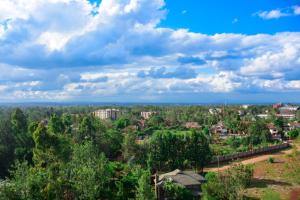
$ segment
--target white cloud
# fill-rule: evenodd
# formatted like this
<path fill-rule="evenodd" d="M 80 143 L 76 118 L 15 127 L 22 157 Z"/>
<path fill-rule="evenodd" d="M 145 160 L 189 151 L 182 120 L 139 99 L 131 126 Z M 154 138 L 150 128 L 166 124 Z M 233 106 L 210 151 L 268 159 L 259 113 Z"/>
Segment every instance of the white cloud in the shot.
<path fill-rule="evenodd" d="M 300 15 L 300 6 L 295 6 L 293 7 L 294 11 L 295 16 L 296 15 Z"/>
<path fill-rule="evenodd" d="M 6 99 L 45 99 L 49 100 L 62 99 L 100 99 L 104 97 L 116 97 L 121 96 L 156 99 L 167 94 L 204 93 L 228 93 L 238 91 L 252 92 L 258 88 L 264 91 L 278 90 L 283 91 L 300 91 L 299 85 L 300 67 L 300 33 L 258 34 L 254 35 L 234 34 L 221 34 L 209 35 L 192 32 L 186 29 L 175 29 L 160 27 L 159 22 L 165 18 L 164 0 L 103 0 L 98 7 L 85 0 L 15 0 L 11 1 L 3 0 L 0 4 L 0 20 L 9 18 L 9 28 L 4 30 L 0 24 L 0 55 L 2 64 L 0 64 L 0 87 L 1 95 L 0 100 Z M 199 61 L 193 64 L 180 62 L 180 57 Z M 266 18 L 275 18 L 283 13 L 265 13 Z M 141 71 L 147 72 L 149 76 L 138 76 Z M 151 69 L 156 69 L 154 75 L 150 76 Z M 163 68 L 162 74 L 157 73 Z"/>
<path fill-rule="evenodd" d="M 259 11 L 258 16 L 264 19 L 277 19 L 283 17 L 289 16 L 289 14 L 287 13 L 283 13 L 281 10 L 277 9 L 278 10 L 264 11 L 260 12 Z"/>
<path fill-rule="evenodd" d="M 276 9 L 268 11 L 260 11 L 254 14 L 255 15 L 259 16 L 261 18 L 266 20 L 282 18 L 282 17 L 295 16 L 300 14 L 300 6 L 294 6 L 283 9 Z"/>

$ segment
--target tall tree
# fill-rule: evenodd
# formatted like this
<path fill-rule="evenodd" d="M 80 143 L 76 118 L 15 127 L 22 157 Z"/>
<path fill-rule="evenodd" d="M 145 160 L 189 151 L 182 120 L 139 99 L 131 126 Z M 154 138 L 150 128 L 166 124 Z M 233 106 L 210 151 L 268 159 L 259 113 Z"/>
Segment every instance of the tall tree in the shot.
<path fill-rule="evenodd" d="M 14 137 L 12 133 L 11 127 L 11 123 L 8 121 L 0 121 L 0 179 L 6 177 L 4 176 L 8 175 L 8 170 L 11 165 L 13 162 L 15 157 L 14 156 L 14 152 L 15 144 Z"/>
<path fill-rule="evenodd" d="M 138 186 L 136 188 L 136 200 L 154 200 L 155 198 L 155 196 L 150 183 L 150 172 L 148 171 L 144 171 L 138 181 Z"/>
<path fill-rule="evenodd" d="M 63 122 L 61 118 L 55 114 L 53 114 L 50 119 L 48 127 L 49 131 L 55 134 L 63 134 L 64 132 L 64 126 Z"/>
<path fill-rule="evenodd" d="M 16 157 L 19 159 L 25 159 L 29 161 L 30 161 L 32 156 L 32 152 L 31 150 L 33 146 L 32 136 L 28 133 L 27 120 L 26 116 L 25 115 L 21 109 L 17 108 L 18 109 L 15 109 L 11 116 L 12 132 L 13 130 L 16 145 L 15 152 Z"/>
<path fill-rule="evenodd" d="M 79 131 L 77 136 L 77 140 L 80 142 L 83 142 L 85 140 L 94 140 L 95 136 L 95 133 L 96 129 L 93 123 L 92 117 L 90 116 L 85 116 L 80 123 L 79 127 Z"/>

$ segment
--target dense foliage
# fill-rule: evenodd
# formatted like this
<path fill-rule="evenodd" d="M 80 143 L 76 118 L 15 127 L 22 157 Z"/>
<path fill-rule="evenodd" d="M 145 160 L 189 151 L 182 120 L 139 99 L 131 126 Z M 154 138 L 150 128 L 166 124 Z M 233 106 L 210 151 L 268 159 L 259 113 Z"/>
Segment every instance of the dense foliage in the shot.
<path fill-rule="evenodd" d="M 267 127 L 268 123 L 272 122 L 282 133 L 287 121 L 280 118 L 262 119 L 254 117 L 267 109 L 272 110 L 266 106 L 251 106 L 247 109 L 248 115 L 240 115 L 238 106 L 224 106 L 216 113 L 208 112 L 211 107 L 201 106 L 139 106 L 119 107 L 123 114 L 116 120 L 101 120 L 91 113 L 100 107 L 78 106 L 76 107 L 50 107 L 0 108 L 0 199 L 32 200 L 49 199 L 63 199 L 67 200 L 80 199 L 147 199 L 151 200 L 155 198 L 151 173 L 160 172 L 166 172 L 176 169 L 193 169 L 199 172 L 210 162 L 212 156 L 227 154 L 244 151 L 274 142 Z M 231 171 L 221 174 L 207 175 L 208 182 L 202 189 L 207 198 L 231 199 L 239 198 L 241 189 L 247 185 L 251 176 L 251 169 L 243 166 L 237 166 Z M 184 188 L 170 182 L 166 184 L 165 189 L 168 195 L 175 199 L 189 199 L 191 194 Z M 212 131 L 212 126 L 223 121 L 230 134 L 239 135 L 222 139 Z M 157 111 L 148 119 L 143 119 L 140 115 L 140 111 Z M 299 134 L 299 130 L 292 130 L 286 134 L 291 138 L 295 138 Z M 185 125 L 188 121 L 200 125 L 193 128 Z"/>

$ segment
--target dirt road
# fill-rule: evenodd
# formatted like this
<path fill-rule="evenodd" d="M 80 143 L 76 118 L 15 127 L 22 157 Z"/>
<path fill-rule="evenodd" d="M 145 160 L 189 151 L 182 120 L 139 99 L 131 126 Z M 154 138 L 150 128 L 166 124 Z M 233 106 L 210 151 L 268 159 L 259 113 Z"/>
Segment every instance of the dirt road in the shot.
<path fill-rule="evenodd" d="M 293 148 L 285 150 L 283 150 L 275 153 L 271 153 L 260 155 L 253 157 L 242 159 L 233 163 L 230 163 L 220 164 L 220 166 L 214 165 L 210 167 L 204 168 L 204 171 L 207 172 L 214 172 L 221 171 L 225 170 L 229 168 L 235 163 L 249 164 L 253 164 L 259 162 L 264 161 L 268 159 L 271 157 L 275 158 L 281 155 L 284 155 L 289 154 L 293 152 Z M 295 144 L 291 144 L 292 147 L 296 145 L 298 151 L 299 149 L 300 151 L 300 146 Z"/>

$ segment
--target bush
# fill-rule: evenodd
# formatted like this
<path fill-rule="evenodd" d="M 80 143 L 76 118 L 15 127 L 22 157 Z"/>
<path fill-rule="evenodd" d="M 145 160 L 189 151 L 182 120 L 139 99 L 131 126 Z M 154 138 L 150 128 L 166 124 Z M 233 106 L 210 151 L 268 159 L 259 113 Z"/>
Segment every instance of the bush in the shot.
<path fill-rule="evenodd" d="M 206 176 L 207 180 L 207 183 L 202 185 L 202 189 L 204 197 L 204 199 L 227 199 L 232 200 L 241 199 L 242 197 L 242 192 L 250 183 L 253 176 L 253 167 L 250 165 L 235 165 L 235 166 L 224 172 L 217 174 L 212 173 L 208 173 Z"/>
<path fill-rule="evenodd" d="M 268 159 L 269 163 L 274 163 L 274 158 L 273 157 L 269 157 Z"/>
<path fill-rule="evenodd" d="M 299 130 L 298 129 L 294 129 L 288 132 L 288 136 L 292 139 L 294 139 L 298 137 L 299 135 Z"/>
<path fill-rule="evenodd" d="M 270 189 L 271 190 L 266 190 L 263 194 L 261 199 L 264 200 L 280 200 L 280 194 L 277 192 Z"/>

